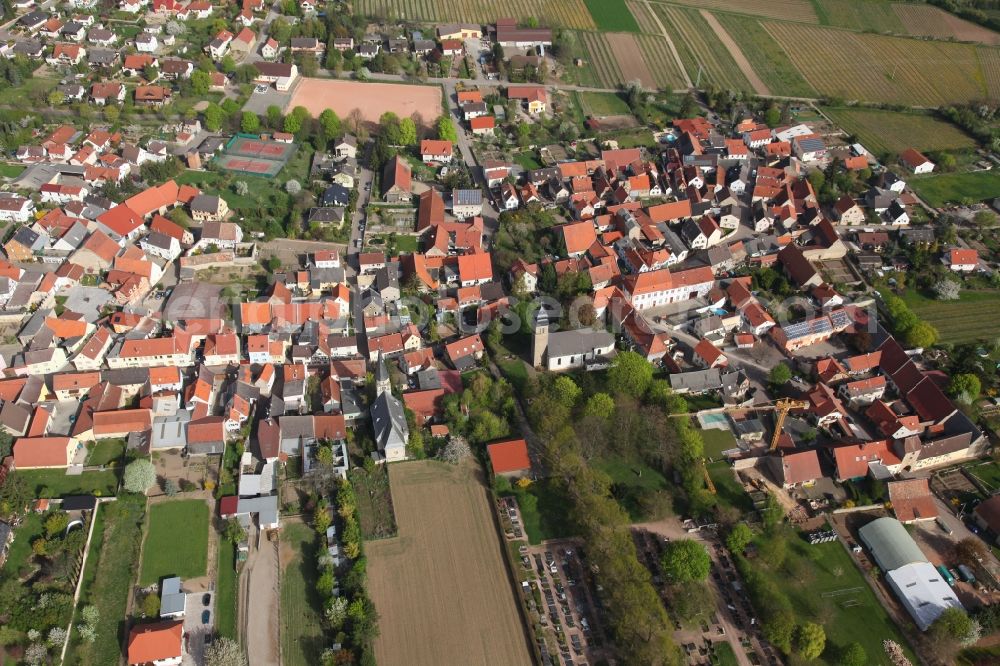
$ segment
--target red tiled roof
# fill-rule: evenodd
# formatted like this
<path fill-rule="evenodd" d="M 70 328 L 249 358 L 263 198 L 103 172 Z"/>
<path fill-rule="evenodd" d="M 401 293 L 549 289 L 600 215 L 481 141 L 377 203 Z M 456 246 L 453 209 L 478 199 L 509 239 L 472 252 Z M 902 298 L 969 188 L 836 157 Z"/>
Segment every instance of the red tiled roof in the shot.
<path fill-rule="evenodd" d="M 130 630 L 128 644 L 128 664 L 133 665 L 146 664 L 153 662 L 182 656 L 183 620 L 178 620 L 136 625 Z"/>
<path fill-rule="evenodd" d="M 15 468 L 50 467 L 65 467 L 70 463 L 68 449 L 71 441 L 69 437 L 53 436 L 55 437 L 23 437 L 18 439 L 13 448 Z"/>
<path fill-rule="evenodd" d="M 526 471 L 531 469 L 531 464 L 525 439 L 517 439 L 490 444 L 487 448 L 494 474 L 500 474 L 514 472 Z"/>
<path fill-rule="evenodd" d="M 888 483 L 888 490 L 890 502 L 898 520 L 902 522 L 935 518 L 939 512 L 929 487 L 929 479 L 925 478 L 894 481 Z"/>

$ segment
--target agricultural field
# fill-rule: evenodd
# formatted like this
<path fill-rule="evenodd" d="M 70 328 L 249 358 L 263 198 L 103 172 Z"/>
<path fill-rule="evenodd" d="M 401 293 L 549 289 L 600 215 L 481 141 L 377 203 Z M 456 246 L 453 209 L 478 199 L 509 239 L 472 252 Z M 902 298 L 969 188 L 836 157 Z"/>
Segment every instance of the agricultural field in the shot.
<path fill-rule="evenodd" d="M 848 133 L 855 135 L 866 148 L 876 154 L 887 153 L 898 153 L 910 147 L 923 151 L 960 150 L 975 147 L 975 142 L 957 127 L 928 115 L 916 113 L 903 113 L 873 109 L 853 108 L 834 108 L 824 107 L 823 112 L 836 124 Z"/>
<path fill-rule="evenodd" d="M 380 18 L 440 23 L 451 21 L 493 23 L 500 16 L 508 16 L 520 19 L 535 18 L 543 23 L 557 27 L 591 30 L 598 28 L 583 0 L 508 0 L 500 6 L 492 0 L 356 0 L 353 7 L 357 14 Z"/>
<path fill-rule="evenodd" d="M 993 171 L 970 172 L 935 175 L 911 178 L 907 182 L 918 195 L 929 205 L 936 208 L 951 203 L 961 203 L 965 201 L 979 202 L 1000 196 L 1000 173 Z"/>
<path fill-rule="evenodd" d="M 649 5 L 643 0 L 626 0 L 627 7 L 638 25 L 641 32 L 657 35 L 662 34 L 654 13 Z"/>
<path fill-rule="evenodd" d="M 641 54 L 652 74 L 658 88 L 670 90 L 688 87 L 683 74 L 665 38 L 658 34 L 654 35 L 642 34 L 635 37 Z"/>
<path fill-rule="evenodd" d="M 612 47 L 608 39 L 608 35 L 603 33 L 587 32 L 579 35 L 583 52 L 587 54 L 585 59 L 592 70 L 600 87 L 613 88 L 624 82 L 623 75 L 614 58 Z"/>
<path fill-rule="evenodd" d="M 816 92 L 794 66 L 784 47 L 770 36 L 759 21 L 740 16 L 728 14 L 718 14 L 716 18 L 742 51 L 748 58 L 750 65 L 766 86 L 773 92 L 789 96 L 814 97 Z"/>
<path fill-rule="evenodd" d="M 1000 34 L 960 18 L 937 7 L 919 4 L 894 4 L 893 8 L 905 27 L 906 32 L 912 35 L 932 37 L 940 39 L 954 39 L 960 41 L 973 41 L 991 45 L 1000 44 Z"/>
<path fill-rule="evenodd" d="M 453 663 L 470 665 L 504 664 L 514 666 L 533 662 L 502 553 L 500 539 L 491 516 L 491 498 L 482 480 L 482 471 L 472 462 L 457 467 L 434 461 L 420 461 L 389 466 L 389 472 L 399 528 L 398 538 L 367 543 L 369 591 L 378 613 L 380 634 L 375 643 L 375 656 L 379 663 L 420 666 Z"/>
<path fill-rule="evenodd" d="M 177 575 L 184 579 L 194 578 L 205 575 L 207 566 L 207 549 L 209 522 L 209 507 L 203 499 L 190 500 L 174 500 L 151 505 L 143 550 L 139 585 L 144 586 L 154 584 L 165 576 Z"/>
<path fill-rule="evenodd" d="M 626 5 L 625 0 L 583 0 L 599 30 L 627 32 L 639 32 L 639 26 Z"/>
<path fill-rule="evenodd" d="M 797 50 L 792 63 L 819 94 L 842 97 L 849 100 L 858 99 L 922 106 L 933 106 L 976 99 L 986 95 L 982 71 L 975 47 L 961 44 L 857 33 L 787 22 L 764 22 L 764 27 L 774 39 L 787 44 L 810 44 L 810 48 Z"/>
<path fill-rule="evenodd" d="M 903 298 L 919 318 L 936 327 L 940 334 L 941 342 L 958 344 L 992 339 L 996 337 L 996 322 L 1000 317 L 1000 291 L 992 290 L 962 291 L 957 301 L 941 301 L 927 297 L 911 289 L 903 294 Z"/>
<path fill-rule="evenodd" d="M 820 24 L 860 31 L 888 32 L 905 35 L 905 29 L 900 17 L 894 10 L 897 5 L 887 0 L 821 0 L 814 3 Z"/>
<path fill-rule="evenodd" d="M 698 83 L 699 68 L 703 68 L 701 72 L 700 85 L 713 84 L 723 89 L 735 89 L 751 92 L 753 88 L 727 50 L 719 45 L 714 32 L 697 10 L 665 5 L 657 3 L 656 8 L 677 49 L 689 76 L 693 82 Z"/>
<path fill-rule="evenodd" d="M 976 50 L 988 92 L 990 97 L 1000 97 L 1000 49 L 987 47 L 978 47 Z"/>
<path fill-rule="evenodd" d="M 668 0 L 674 4 L 685 5 L 701 9 L 714 10 L 792 21 L 815 23 L 819 22 L 813 3 L 808 0 Z M 658 4 L 662 0 L 651 0 Z"/>
<path fill-rule="evenodd" d="M 612 58 L 620 70 L 623 82 L 627 83 L 636 80 L 640 81 L 645 88 L 655 88 L 657 83 L 647 64 L 643 54 L 640 49 L 635 36 L 629 33 L 607 33 L 606 38 L 612 53 Z"/>

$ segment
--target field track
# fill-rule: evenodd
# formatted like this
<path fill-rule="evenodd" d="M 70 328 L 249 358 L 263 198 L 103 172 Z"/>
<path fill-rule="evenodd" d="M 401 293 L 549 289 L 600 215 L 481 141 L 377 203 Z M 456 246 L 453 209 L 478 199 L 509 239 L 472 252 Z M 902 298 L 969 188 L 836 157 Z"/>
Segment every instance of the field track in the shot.
<path fill-rule="evenodd" d="M 435 666 L 445 664 L 518 666 L 532 663 L 532 659 L 502 555 L 500 538 L 490 515 L 492 509 L 480 468 L 471 462 L 457 467 L 430 460 L 392 465 L 389 469 L 393 498 L 399 530 L 398 537 L 367 543 L 369 591 L 380 616 L 375 652 L 378 663 Z"/>
<path fill-rule="evenodd" d="M 721 43 L 727 50 L 756 93 L 760 95 L 770 95 L 771 91 L 761 78 L 757 74 L 734 40 L 711 12 L 701 10 L 700 13 Z"/>

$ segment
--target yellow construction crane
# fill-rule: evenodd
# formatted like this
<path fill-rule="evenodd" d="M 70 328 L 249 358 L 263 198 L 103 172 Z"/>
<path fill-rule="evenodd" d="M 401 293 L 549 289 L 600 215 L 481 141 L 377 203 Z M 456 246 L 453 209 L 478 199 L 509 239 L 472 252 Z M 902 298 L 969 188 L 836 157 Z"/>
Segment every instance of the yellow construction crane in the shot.
<path fill-rule="evenodd" d="M 775 451 L 782 431 L 784 423 L 789 412 L 796 409 L 807 409 L 810 404 L 806 401 L 789 398 L 781 398 L 771 403 L 742 407 L 738 406 L 726 407 L 710 410 L 713 413 L 720 413 L 750 411 L 771 411 L 776 412 L 774 433 L 768 451 Z M 716 489 L 708 471 L 703 457 L 702 465 L 706 486 L 712 494 L 716 494 Z M 671 414 L 670 417 L 688 417 L 695 416 L 700 412 L 688 412 L 690 413 Z"/>

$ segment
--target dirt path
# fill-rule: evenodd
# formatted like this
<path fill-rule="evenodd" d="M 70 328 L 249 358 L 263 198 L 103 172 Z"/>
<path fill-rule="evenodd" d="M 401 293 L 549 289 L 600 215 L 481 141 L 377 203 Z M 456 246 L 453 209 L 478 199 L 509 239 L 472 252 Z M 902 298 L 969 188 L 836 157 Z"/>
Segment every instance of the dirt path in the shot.
<path fill-rule="evenodd" d="M 712 29 L 719 40 L 726 48 L 758 95 L 771 95 L 771 91 L 753 69 L 749 62 L 736 43 L 719 22 L 713 14 L 705 10 L 700 10 L 701 15 Z"/>
<path fill-rule="evenodd" d="M 240 584 L 240 594 L 241 598 L 240 617 L 244 623 L 244 636 L 250 666 L 272 666 L 279 663 L 278 628 L 280 620 L 279 613 L 279 605 L 278 546 L 276 542 L 268 542 L 265 537 L 249 554 Z M 258 533 L 255 530 L 250 539 L 256 539 Z"/>
<path fill-rule="evenodd" d="M 694 87 L 687 71 L 672 40 L 659 17 L 648 0 L 643 0 L 647 11 L 657 24 L 660 30 L 660 34 L 666 42 L 677 66 L 678 70 L 682 75 L 688 88 Z"/>

